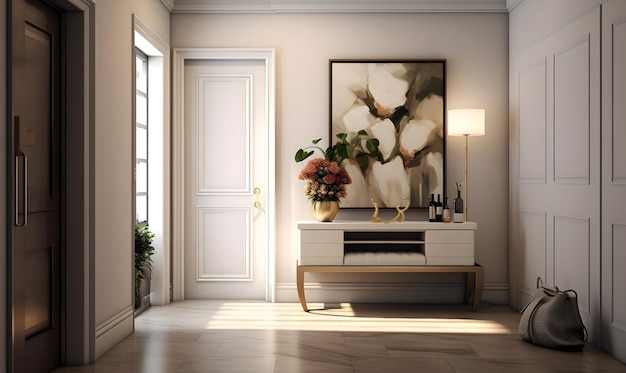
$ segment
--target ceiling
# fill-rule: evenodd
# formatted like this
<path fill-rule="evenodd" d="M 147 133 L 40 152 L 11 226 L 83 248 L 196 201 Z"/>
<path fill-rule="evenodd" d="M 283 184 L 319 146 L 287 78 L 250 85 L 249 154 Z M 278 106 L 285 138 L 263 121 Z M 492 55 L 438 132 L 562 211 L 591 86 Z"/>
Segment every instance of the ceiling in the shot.
<path fill-rule="evenodd" d="M 161 0 L 172 13 L 279 13 L 320 12 L 332 13 L 342 12 L 507 12 L 523 0 Z"/>

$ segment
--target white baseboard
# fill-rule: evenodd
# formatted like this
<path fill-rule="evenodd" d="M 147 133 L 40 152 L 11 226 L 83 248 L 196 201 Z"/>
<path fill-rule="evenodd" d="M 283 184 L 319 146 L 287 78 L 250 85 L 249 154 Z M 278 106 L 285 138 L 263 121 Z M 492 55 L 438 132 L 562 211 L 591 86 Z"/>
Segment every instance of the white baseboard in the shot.
<path fill-rule="evenodd" d="M 305 291 L 306 301 L 315 303 L 328 302 L 373 303 L 419 303 L 442 304 L 457 304 L 462 302 L 464 294 L 464 284 L 448 283 L 444 284 L 422 283 L 393 283 L 389 284 L 355 283 L 339 283 L 326 282 L 305 284 Z M 495 304 L 509 304 L 509 284 L 485 284 L 483 288 L 483 295 L 481 300 Z M 299 302 L 295 283 L 283 283 L 277 285 L 275 301 L 279 303 Z"/>
<path fill-rule="evenodd" d="M 127 336 L 133 332 L 134 326 L 134 310 L 132 306 L 126 309 L 125 309 L 96 327 L 96 346 L 95 351 L 97 359 L 113 347 Z"/>

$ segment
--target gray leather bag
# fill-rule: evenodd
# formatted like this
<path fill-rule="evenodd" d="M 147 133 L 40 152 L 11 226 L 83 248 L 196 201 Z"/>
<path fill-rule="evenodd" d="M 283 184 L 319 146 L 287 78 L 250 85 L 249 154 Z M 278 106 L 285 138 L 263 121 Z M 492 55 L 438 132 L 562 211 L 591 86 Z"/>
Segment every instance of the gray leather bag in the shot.
<path fill-rule="evenodd" d="M 577 293 L 573 290 L 560 291 L 557 287 L 550 287 L 544 286 L 542 280 L 537 278 L 537 290 L 531 301 L 519 312 L 523 314 L 520 320 L 518 332 L 524 340 L 540 346 L 565 350 L 581 350 L 587 339 L 587 332 L 580 315 L 577 300 Z"/>

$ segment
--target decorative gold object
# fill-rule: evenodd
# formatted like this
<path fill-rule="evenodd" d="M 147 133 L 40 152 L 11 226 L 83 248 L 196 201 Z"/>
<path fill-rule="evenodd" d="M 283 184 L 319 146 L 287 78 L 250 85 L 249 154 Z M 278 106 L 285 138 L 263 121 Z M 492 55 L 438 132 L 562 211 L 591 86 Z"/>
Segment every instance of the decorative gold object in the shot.
<path fill-rule="evenodd" d="M 372 198 L 371 201 L 374 206 L 374 212 L 371 218 L 371 222 L 381 222 L 387 224 L 393 222 L 403 222 L 405 217 L 404 212 L 408 209 L 410 205 L 410 201 L 406 197 L 402 197 L 403 200 L 406 201 L 406 205 L 404 208 L 400 208 L 400 204 L 396 206 L 396 210 L 398 211 L 397 215 L 393 218 L 389 220 L 385 220 L 379 217 L 378 216 L 378 205 Z"/>
<path fill-rule="evenodd" d="M 313 214 L 316 220 L 320 222 L 331 222 L 337 215 L 339 211 L 339 201 L 320 201 L 318 202 L 312 202 L 311 206 Z"/>

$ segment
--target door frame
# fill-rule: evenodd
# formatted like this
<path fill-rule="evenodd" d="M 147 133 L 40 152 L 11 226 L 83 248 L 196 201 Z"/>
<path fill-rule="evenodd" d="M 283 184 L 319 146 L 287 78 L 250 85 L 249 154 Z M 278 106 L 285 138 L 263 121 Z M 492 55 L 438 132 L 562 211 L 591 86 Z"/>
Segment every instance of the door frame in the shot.
<path fill-rule="evenodd" d="M 65 141 L 68 180 L 75 180 L 66 184 L 66 197 L 66 249 L 65 268 L 66 284 L 65 315 L 67 320 L 73 320 L 64 324 L 65 334 L 65 348 L 63 356 L 67 365 L 76 365 L 94 363 L 96 358 L 95 289 L 95 161 L 95 52 L 96 4 L 95 0 L 56 0 L 63 7 L 66 26 L 66 102 L 83 102 L 83 108 L 77 108 L 78 105 L 67 105 L 66 112 L 67 130 Z"/>
<path fill-rule="evenodd" d="M 266 301 L 274 302 L 275 296 L 275 121 L 275 48 L 174 48 L 172 62 L 172 78 L 173 82 L 172 107 L 172 207 L 172 301 L 184 300 L 184 278 L 185 268 L 184 264 L 185 190 L 185 132 L 184 126 L 185 122 L 184 73 L 186 60 L 260 60 L 264 62 L 266 81 L 265 91 L 266 95 L 266 112 L 268 149 L 265 161 L 268 166 L 266 178 L 268 183 L 267 200 L 265 204 L 268 224 L 267 241 Z"/>

